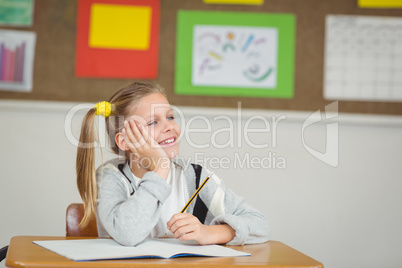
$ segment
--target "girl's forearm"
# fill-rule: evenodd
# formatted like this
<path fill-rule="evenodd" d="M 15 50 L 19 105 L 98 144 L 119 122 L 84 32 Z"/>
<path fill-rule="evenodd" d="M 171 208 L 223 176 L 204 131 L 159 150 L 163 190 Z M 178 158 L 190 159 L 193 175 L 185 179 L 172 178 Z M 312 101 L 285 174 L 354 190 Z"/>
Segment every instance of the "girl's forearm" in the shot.
<path fill-rule="evenodd" d="M 206 226 L 208 231 L 208 244 L 225 244 L 231 241 L 235 236 L 235 230 L 228 225 L 227 224 L 223 224 L 221 225 L 214 225 Z"/>

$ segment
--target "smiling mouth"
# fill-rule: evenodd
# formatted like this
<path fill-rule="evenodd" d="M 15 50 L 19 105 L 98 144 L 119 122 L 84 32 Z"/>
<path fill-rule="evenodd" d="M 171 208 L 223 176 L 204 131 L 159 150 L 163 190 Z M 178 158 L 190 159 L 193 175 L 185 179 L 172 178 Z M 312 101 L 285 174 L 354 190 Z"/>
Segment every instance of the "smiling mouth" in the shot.
<path fill-rule="evenodd" d="M 161 145 L 171 144 L 171 143 L 175 142 L 176 138 L 172 138 L 165 140 L 159 143 Z"/>

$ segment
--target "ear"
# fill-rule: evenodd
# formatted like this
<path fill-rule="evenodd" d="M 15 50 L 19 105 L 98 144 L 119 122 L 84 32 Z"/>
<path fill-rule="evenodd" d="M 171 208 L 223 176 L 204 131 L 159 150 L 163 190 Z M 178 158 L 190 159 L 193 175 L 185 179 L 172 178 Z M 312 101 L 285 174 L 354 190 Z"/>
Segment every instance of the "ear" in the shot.
<path fill-rule="evenodd" d="M 123 151 L 128 151 L 129 149 L 128 145 L 126 143 L 124 135 L 120 132 L 118 132 L 115 136 L 115 141 L 117 146 Z"/>

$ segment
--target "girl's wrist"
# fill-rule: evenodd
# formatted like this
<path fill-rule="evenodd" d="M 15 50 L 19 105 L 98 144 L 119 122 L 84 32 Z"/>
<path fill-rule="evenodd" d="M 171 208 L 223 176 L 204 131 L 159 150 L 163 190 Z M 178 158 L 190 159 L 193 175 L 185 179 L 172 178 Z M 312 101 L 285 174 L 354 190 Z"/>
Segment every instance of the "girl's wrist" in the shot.
<path fill-rule="evenodd" d="M 221 224 L 223 225 L 216 225 L 206 226 L 208 235 L 207 236 L 208 243 L 206 244 L 225 244 L 231 241 L 235 236 L 235 232 L 233 228 L 226 224 Z"/>
<path fill-rule="evenodd" d="M 158 165 L 154 167 L 152 171 L 156 173 L 160 176 L 166 180 L 168 176 L 170 169 L 170 160 L 168 159 L 166 160 L 162 160 Z"/>

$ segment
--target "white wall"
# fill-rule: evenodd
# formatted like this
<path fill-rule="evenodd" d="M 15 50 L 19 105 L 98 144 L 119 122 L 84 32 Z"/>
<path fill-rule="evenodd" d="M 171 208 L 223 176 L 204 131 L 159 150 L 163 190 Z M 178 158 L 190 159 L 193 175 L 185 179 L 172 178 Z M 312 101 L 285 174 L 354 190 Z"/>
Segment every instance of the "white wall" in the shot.
<path fill-rule="evenodd" d="M 340 114 L 334 122 L 339 122 L 339 165 L 333 168 L 310 155 L 303 146 L 301 135 L 302 123 L 312 113 L 251 110 L 241 110 L 242 131 L 247 120 L 258 113 L 270 122 L 271 132 L 249 134 L 249 139 L 256 144 L 269 144 L 269 148 L 257 149 L 248 146 L 243 136 L 241 140 L 242 145 L 238 147 L 238 111 L 234 109 L 205 109 L 182 107 L 187 121 L 197 115 L 205 115 L 210 120 L 212 129 L 210 133 L 190 134 L 190 140 L 183 139 L 181 149 L 183 157 L 202 160 L 206 157 L 215 157 L 212 161 L 228 157 L 231 162 L 214 171 L 235 191 L 267 216 L 271 224 L 271 238 L 282 242 L 322 262 L 327 268 L 344 267 L 402 267 L 402 258 L 400 252 L 402 248 L 402 178 L 402 117 Z M 64 126 L 67 112 L 74 104 L 68 103 L 31 102 L 2 100 L 0 104 L 0 120 L 1 124 L 0 139 L 0 206 L 1 212 L 0 247 L 8 244 L 11 237 L 18 235 L 52 235 L 63 236 L 65 232 L 65 209 L 69 203 L 81 201 L 75 185 L 75 148 L 66 137 Z M 267 157 L 269 152 L 275 153 L 277 160 L 282 157 L 286 164 L 286 168 L 239 168 L 234 168 L 236 154 L 242 158 L 247 154 L 256 160 Z M 325 151 L 325 124 L 315 124 L 305 130 L 305 140 L 311 147 Z M 217 149 L 213 146 L 203 149 L 194 149 L 190 142 L 201 144 L 216 141 L 222 145 L 230 139 L 227 129 L 230 125 L 226 120 L 215 118 L 219 115 L 226 115 L 234 121 L 234 148 Z M 276 147 L 272 145 L 273 140 L 271 115 L 287 117 L 278 123 Z M 73 118 L 73 135 L 78 136 L 82 113 Z M 189 128 L 205 128 L 207 123 L 195 119 Z M 253 120 L 249 128 L 263 128 L 262 120 Z M 200 162 L 210 167 L 216 165 L 209 160 Z M 223 130 L 219 135 L 215 130 Z"/>

